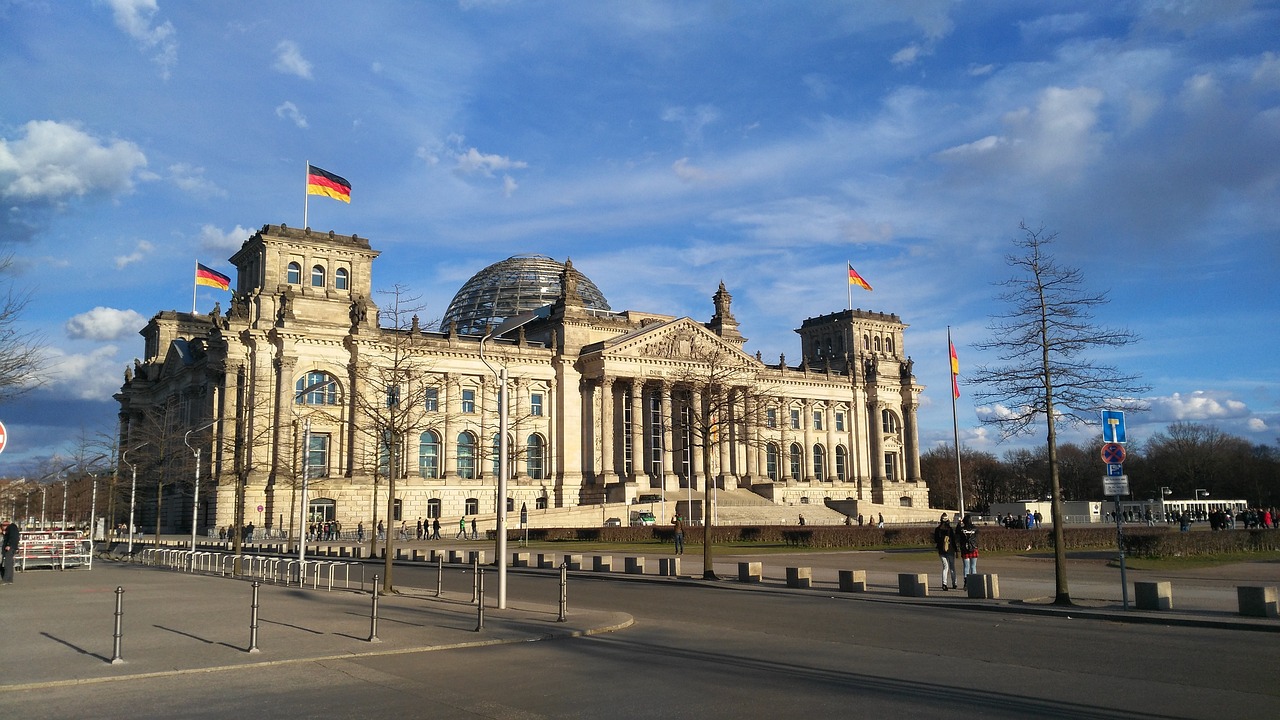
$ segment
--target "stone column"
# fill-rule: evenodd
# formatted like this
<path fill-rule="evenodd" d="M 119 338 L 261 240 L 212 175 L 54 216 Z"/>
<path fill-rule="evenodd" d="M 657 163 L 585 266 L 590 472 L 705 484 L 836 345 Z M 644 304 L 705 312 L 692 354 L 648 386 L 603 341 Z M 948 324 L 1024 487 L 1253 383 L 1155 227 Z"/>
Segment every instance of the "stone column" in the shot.
<path fill-rule="evenodd" d="M 835 458 L 838 441 L 834 424 L 835 410 L 829 403 L 824 408 L 824 425 L 826 429 L 826 471 L 827 481 L 833 483 L 840 482 L 835 471 Z M 848 476 L 848 470 L 846 461 L 846 479 Z"/>
<path fill-rule="evenodd" d="M 905 462 L 907 481 L 918 482 L 921 477 L 919 454 L 917 413 L 918 405 L 914 403 L 908 403 L 903 406 L 904 426 L 904 451 L 906 455 Z"/>
<path fill-rule="evenodd" d="M 759 427 L 758 423 L 760 414 L 759 401 L 749 388 L 742 391 L 743 405 L 743 434 L 745 445 L 745 479 L 748 485 L 756 480 L 759 474 Z"/>
<path fill-rule="evenodd" d="M 885 480 L 883 431 L 882 418 L 883 404 L 877 401 L 871 401 L 867 403 L 868 413 L 868 432 L 870 440 L 870 467 L 872 483 L 872 501 L 884 503 L 884 484 Z"/>
<path fill-rule="evenodd" d="M 643 380 L 639 378 L 633 378 L 630 385 L 629 399 L 631 422 L 630 432 L 631 440 L 631 471 L 628 478 L 628 482 L 640 483 L 642 478 L 646 479 L 642 486 L 648 487 L 647 476 L 646 455 L 644 438 L 645 414 L 643 404 Z"/>
<path fill-rule="evenodd" d="M 804 440 L 804 447 L 802 455 L 804 465 L 803 476 L 807 482 L 813 482 L 817 480 L 814 474 L 813 452 L 814 442 L 813 413 L 813 405 L 812 400 L 805 400 L 802 405 L 801 418 Z"/>
<path fill-rule="evenodd" d="M 661 457 L 663 477 L 666 483 L 675 483 L 670 487 L 664 487 L 664 490 L 673 489 L 679 489 L 679 481 L 674 472 L 673 453 L 673 430 L 674 420 L 672 413 L 671 383 L 662 380 L 659 385 L 660 397 L 660 411 L 662 426 L 662 450 Z"/>
<path fill-rule="evenodd" d="M 440 399 L 440 405 L 443 410 L 443 418 L 441 429 L 442 434 L 440 452 L 440 478 L 445 479 L 453 476 L 456 465 L 456 434 L 453 430 L 452 418 L 460 411 L 460 390 L 453 374 L 447 372 L 442 374 L 441 387 L 444 397 Z"/>
<path fill-rule="evenodd" d="M 730 460 L 731 432 L 733 417 L 731 401 L 733 394 L 731 389 L 720 387 L 715 392 L 712 401 L 718 407 L 716 449 L 719 455 L 719 487 L 727 489 L 733 486 L 726 480 L 734 475 Z"/>
<path fill-rule="evenodd" d="M 600 434 L 601 465 L 605 484 L 618 482 L 617 463 L 618 459 L 616 434 L 614 428 L 614 415 L 615 405 L 613 391 L 615 378 L 611 376 L 604 376 L 600 382 L 600 420 L 599 424 Z"/>

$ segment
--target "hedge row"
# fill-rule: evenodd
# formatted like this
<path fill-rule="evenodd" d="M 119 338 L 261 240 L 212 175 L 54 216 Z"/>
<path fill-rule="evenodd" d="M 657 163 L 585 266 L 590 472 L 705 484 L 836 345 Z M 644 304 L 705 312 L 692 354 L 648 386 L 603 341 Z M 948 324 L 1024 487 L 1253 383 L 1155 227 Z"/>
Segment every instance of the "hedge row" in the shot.
<path fill-rule="evenodd" d="M 742 543 L 782 544 L 818 549 L 915 548 L 933 546 L 933 528 L 926 526 L 892 527 L 887 528 L 836 526 L 726 526 L 712 528 L 712 541 L 717 544 Z M 1146 557 L 1205 555 L 1244 552 L 1280 551 L 1280 530 L 1243 530 L 1182 533 L 1168 526 L 1147 527 L 1125 527 L 1125 553 Z M 575 541 L 616 543 L 673 542 L 674 534 L 670 527 L 545 528 L 528 530 L 529 540 L 541 542 L 571 542 Z M 979 546 L 982 550 L 1018 552 L 1053 549 L 1053 533 L 1047 529 L 1009 529 L 993 526 L 979 526 Z M 1065 528 L 1064 539 L 1067 550 L 1110 549 L 1116 546 L 1116 528 L 1109 526 Z M 701 543 L 703 528 L 686 529 L 686 542 Z M 520 532 L 512 531 L 512 539 L 518 539 Z"/>

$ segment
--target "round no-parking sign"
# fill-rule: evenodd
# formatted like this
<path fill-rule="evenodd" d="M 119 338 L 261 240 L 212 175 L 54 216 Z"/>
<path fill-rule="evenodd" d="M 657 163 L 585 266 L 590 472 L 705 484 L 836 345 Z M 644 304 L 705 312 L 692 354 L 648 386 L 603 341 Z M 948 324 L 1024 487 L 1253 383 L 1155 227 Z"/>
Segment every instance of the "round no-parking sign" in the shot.
<path fill-rule="evenodd" d="M 0 452 L 4 452 L 3 451 L 6 445 L 7 439 L 7 433 L 5 428 L 2 422 L 0 422 Z"/>

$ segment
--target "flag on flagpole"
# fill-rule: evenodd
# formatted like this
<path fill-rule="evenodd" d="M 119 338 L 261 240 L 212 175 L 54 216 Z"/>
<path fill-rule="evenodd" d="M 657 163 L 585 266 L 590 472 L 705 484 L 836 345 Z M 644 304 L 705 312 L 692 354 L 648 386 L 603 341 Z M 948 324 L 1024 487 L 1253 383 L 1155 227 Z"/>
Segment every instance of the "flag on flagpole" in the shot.
<path fill-rule="evenodd" d="M 953 343 L 949 339 L 951 372 L 953 384 L 953 397 L 957 399 L 961 396 L 958 386 L 958 380 L 959 366 L 958 357 Z"/>
<path fill-rule="evenodd" d="M 853 267 L 850 262 L 848 265 L 848 277 L 849 285 L 854 286 L 858 286 L 868 291 L 872 291 L 872 287 L 861 277 Z"/>
<path fill-rule="evenodd" d="M 200 285 L 212 287 L 222 290 L 228 290 L 230 283 L 230 277 L 201 264 L 197 262 L 195 281 L 196 285 Z"/>
<path fill-rule="evenodd" d="M 351 185 L 347 180 L 337 175 L 328 172 L 315 166 L 308 164 L 307 189 L 307 195 L 321 195 L 348 203 L 351 201 Z"/>

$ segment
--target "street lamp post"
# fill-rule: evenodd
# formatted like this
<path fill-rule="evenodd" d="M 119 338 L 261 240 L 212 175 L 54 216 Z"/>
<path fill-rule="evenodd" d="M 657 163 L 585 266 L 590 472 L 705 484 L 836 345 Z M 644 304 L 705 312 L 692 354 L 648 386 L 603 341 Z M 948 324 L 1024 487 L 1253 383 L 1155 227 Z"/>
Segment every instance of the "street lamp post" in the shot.
<path fill-rule="evenodd" d="M 532 311 L 505 319 L 500 325 L 482 337 L 479 347 L 480 359 L 498 380 L 497 410 L 499 414 L 499 475 L 497 479 L 495 510 L 495 549 L 498 578 L 498 588 L 497 609 L 506 609 L 507 582 L 506 561 L 506 514 L 507 480 L 510 472 L 508 442 L 507 382 L 508 378 L 506 365 L 497 370 L 485 359 L 484 350 L 486 341 L 512 331 L 532 321 L 549 316 L 551 307 L 547 305 Z"/>
<path fill-rule="evenodd" d="M 200 463 L 202 446 L 193 447 L 190 442 L 191 435 L 205 430 L 212 427 L 218 421 L 215 419 L 197 428 L 188 431 L 184 436 L 184 443 L 194 452 L 195 465 L 193 495 L 193 506 L 191 540 L 192 563 L 194 564 L 194 557 L 198 520 L 198 503 L 200 476 Z"/>
<path fill-rule="evenodd" d="M 122 452 L 121 461 L 130 466 L 132 475 L 130 501 L 129 508 L 128 531 L 128 539 L 127 552 L 130 557 L 133 553 L 133 546 L 135 529 L 135 515 L 137 472 L 136 463 L 130 463 L 127 459 L 128 453 L 138 450 L 150 443 L 145 442 L 135 447 Z"/>

